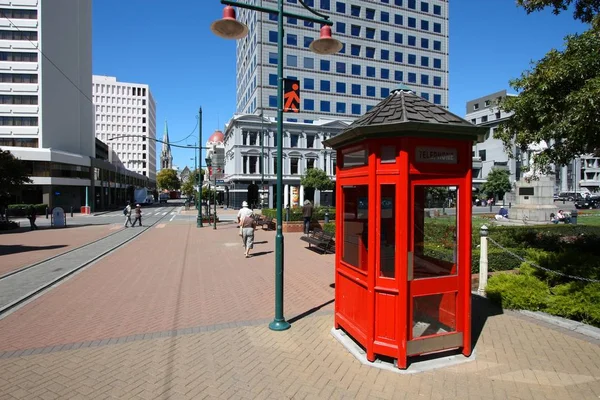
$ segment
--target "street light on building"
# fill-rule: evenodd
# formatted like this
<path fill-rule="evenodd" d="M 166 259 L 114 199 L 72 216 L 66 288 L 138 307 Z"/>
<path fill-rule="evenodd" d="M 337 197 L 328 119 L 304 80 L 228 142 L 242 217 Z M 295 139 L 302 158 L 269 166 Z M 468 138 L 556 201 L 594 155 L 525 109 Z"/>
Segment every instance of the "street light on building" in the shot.
<path fill-rule="evenodd" d="M 226 39 L 240 39 L 248 35 L 248 27 L 236 20 L 235 11 L 233 6 L 277 15 L 278 38 L 277 42 L 278 52 L 277 75 L 277 180 L 276 200 L 277 208 L 276 214 L 277 226 L 275 244 L 276 261 L 275 272 L 275 318 L 269 325 L 270 329 L 278 331 L 287 329 L 291 326 L 285 319 L 283 313 L 283 301 L 284 243 L 282 231 L 283 210 L 282 203 L 282 192 L 283 180 L 282 173 L 283 105 L 283 39 L 284 35 L 283 26 L 284 17 L 293 18 L 321 24 L 320 39 L 313 41 L 308 48 L 315 53 L 325 55 L 334 54 L 340 51 L 343 47 L 342 43 L 331 37 L 331 28 L 333 24 L 326 15 L 320 13 L 310 8 L 302 0 L 298 1 L 303 7 L 317 17 L 301 15 L 284 11 L 284 0 L 277 0 L 277 9 L 238 2 L 237 1 L 221 0 L 221 3 L 226 5 L 223 12 L 223 19 L 211 23 L 211 29 L 216 35 Z"/>

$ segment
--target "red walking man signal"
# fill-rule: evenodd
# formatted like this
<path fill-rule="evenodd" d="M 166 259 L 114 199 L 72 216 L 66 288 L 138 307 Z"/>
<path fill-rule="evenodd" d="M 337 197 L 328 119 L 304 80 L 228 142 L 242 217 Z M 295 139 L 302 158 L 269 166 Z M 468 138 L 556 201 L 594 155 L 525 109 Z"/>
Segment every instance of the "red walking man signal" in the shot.
<path fill-rule="evenodd" d="M 284 79 L 284 103 L 283 112 L 293 112 L 298 113 L 299 111 L 300 101 L 299 80 Z"/>

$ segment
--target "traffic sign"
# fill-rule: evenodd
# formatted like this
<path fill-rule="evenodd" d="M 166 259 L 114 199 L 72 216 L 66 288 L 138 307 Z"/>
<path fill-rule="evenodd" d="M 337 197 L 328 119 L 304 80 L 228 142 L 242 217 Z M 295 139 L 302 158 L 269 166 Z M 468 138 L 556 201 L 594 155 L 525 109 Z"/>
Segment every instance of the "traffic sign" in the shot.
<path fill-rule="evenodd" d="M 293 112 L 298 113 L 300 106 L 300 88 L 299 81 L 291 79 L 284 79 L 284 103 L 283 112 Z"/>

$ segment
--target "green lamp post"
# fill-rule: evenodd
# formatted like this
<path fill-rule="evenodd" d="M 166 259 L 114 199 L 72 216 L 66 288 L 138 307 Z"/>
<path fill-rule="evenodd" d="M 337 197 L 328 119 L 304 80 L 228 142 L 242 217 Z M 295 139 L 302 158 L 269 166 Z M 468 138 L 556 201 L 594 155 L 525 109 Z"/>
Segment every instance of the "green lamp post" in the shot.
<path fill-rule="evenodd" d="M 202 214 L 202 175 L 199 170 L 203 170 L 201 164 L 199 169 L 196 169 L 195 173 L 197 173 L 198 194 L 197 201 L 197 208 L 198 212 L 197 221 L 197 227 L 203 227 Z M 200 161 L 200 165 L 202 159 L 201 155 L 202 147 L 202 109 L 200 106 L 199 111 L 199 118 L 198 122 L 199 134 L 198 158 Z"/>
<path fill-rule="evenodd" d="M 288 329 L 291 325 L 284 319 L 283 310 L 284 241 L 282 230 L 283 209 L 282 204 L 283 197 L 282 158 L 283 108 L 283 42 L 284 34 L 283 25 L 284 17 L 294 18 L 321 24 L 320 39 L 313 41 L 310 45 L 310 50 L 318 54 L 334 54 L 340 51 L 343 47 L 342 43 L 331 37 L 331 26 L 333 25 L 328 16 L 319 13 L 308 6 L 302 0 L 298 1 L 304 8 L 317 17 L 301 15 L 284 11 L 284 0 L 277 0 L 277 9 L 238 2 L 237 1 L 221 0 L 222 4 L 226 5 L 223 12 L 223 19 L 211 23 L 211 30 L 218 36 L 228 39 L 240 39 L 248 35 L 248 27 L 236 20 L 234 6 L 238 7 L 277 15 L 278 40 L 277 89 L 277 182 L 276 199 L 277 209 L 276 213 L 277 225 L 275 244 L 276 261 L 275 270 L 275 319 L 268 325 L 271 330 L 279 331 Z"/>

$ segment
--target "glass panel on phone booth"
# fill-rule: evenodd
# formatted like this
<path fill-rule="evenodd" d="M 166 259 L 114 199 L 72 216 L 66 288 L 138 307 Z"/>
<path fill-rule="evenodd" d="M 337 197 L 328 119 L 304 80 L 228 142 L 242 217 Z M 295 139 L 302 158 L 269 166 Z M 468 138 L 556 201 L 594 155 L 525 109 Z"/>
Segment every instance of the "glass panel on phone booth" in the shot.
<path fill-rule="evenodd" d="M 420 279 L 456 275 L 458 271 L 457 258 L 458 247 L 457 236 L 457 212 L 456 208 L 457 190 L 456 186 L 415 186 L 414 229 L 414 246 L 413 279 Z"/>
<path fill-rule="evenodd" d="M 396 227 L 395 220 L 396 198 L 395 189 L 395 185 L 380 185 L 380 192 L 381 206 L 380 215 L 380 276 L 387 278 L 395 278 Z"/>

